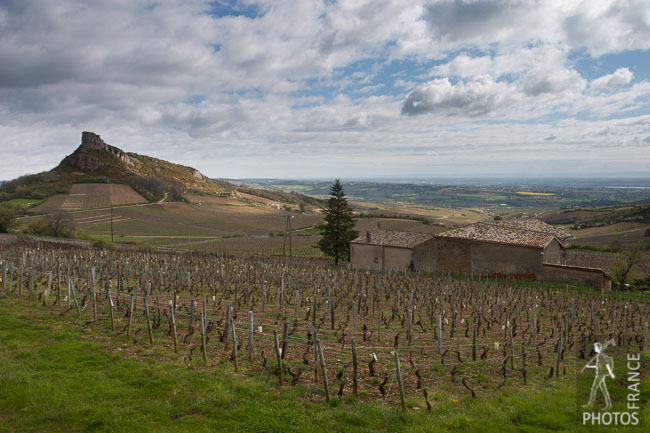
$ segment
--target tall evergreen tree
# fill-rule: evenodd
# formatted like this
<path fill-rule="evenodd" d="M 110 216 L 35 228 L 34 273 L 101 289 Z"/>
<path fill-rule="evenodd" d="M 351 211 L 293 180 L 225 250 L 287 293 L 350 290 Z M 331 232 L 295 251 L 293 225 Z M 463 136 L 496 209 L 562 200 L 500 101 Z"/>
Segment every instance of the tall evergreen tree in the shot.
<path fill-rule="evenodd" d="M 353 209 L 348 203 L 342 186 L 338 178 L 336 179 L 330 190 L 330 196 L 327 207 L 323 209 L 324 215 L 324 222 L 319 226 L 323 231 L 322 237 L 318 244 L 319 247 L 326 255 L 334 258 L 337 265 L 340 260 L 349 260 L 350 256 L 350 243 L 359 233 L 354 230 L 356 219 L 353 214 Z"/>

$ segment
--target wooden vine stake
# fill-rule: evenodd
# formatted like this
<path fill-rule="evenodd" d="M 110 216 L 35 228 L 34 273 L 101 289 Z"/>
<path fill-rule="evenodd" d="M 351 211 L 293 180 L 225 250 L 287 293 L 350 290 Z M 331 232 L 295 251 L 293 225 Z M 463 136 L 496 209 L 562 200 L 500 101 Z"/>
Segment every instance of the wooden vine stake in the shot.
<path fill-rule="evenodd" d="M 151 320 L 150 315 L 149 303 L 150 299 L 151 283 L 148 283 L 146 291 L 145 302 L 145 312 L 147 324 L 149 340 L 152 345 L 154 344 L 152 328 Z"/>
<path fill-rule="evenodd" d="M 97 314 L 96 293 L 96 271 L 94 267 L 91 270 L 92 280 L 91 284 L 92 290 L 93 315 L 93 322 L 95 323 L 97 320 Z M 133 305 L 131 305 L 130 316 L 132 313 L 132 309 Z"/>
<path fill-rule="evenodd" d="M 319 356 L 321 371 L 324 387 L 326 400 L 329 404 L 330 401 L 330 397 L 328 380 L 324 357 L 321 344 L 317 342 Z"/>
<path fill-rule="evenodd" d="M 134 297 L 132 294 L 130 297 L 130 302 L 129 315 L 127 324 L 127 328 L 126 332 L 127 336 L 130 336 L 130 333 L 132 324 L 132 320 L 134 313 Z"/>
<path fill-rule="evenodd" d="M 234 366 L 234 371 L 236 372 L 238 371 L 237 346 L 236 332 L 235 330 L 234 323 L 231 318 L 231 322 L 230 326 L 232 335 L 232 342 L 233 346 L 232 355 Z"/>
<path fill-rule="evenodd" d="M 188 326 L 189 330 L 193 330 L 194 319 L 195 313 L 195 303 L 194 298 L 191 298 L 190 303 L 190 313 L 189 324 Z"/>
<path fill-rule="evenodd" d="M 171 307 L 170 318 L 172 327 L 172 331 L 174 350 L 175 353 L 178 353 L 178 342 L 176 322 L 175 318 L 176 302 L 176 292 L 173 293 L 173 298 Z"/>
<path fill-rule="evenodd" d="M 262 312 L 266 311 L 265 310 L 267 293 L 267 288 L 266 284 L 263 284 L 262 291 Z"/>
<path fill-rule="evenodd" d="M 334 302 L 331 297 L 331 290 L 329 284 L 328 286 L 328 304 L 330 308 L 330 313 L 331 329 L 334 330 L 335 328 L 335 313 Z"/>
<path fill-rule="evenodd" d="M 225 319 L 225 327 L 223 337 L 225 339 L 224 346 L 224 354 L 226 350 L 227 352 L 230 337 L 229 334 L 230 334 L 229 325 L 230 327 L 231 312 L 231 308 L 230 304 L 226 304 Z"/>
<path fill-rule="evenodd" d="M 288 339 L 288 321 L 284 321 L 283 328 L 283 333 L 281 347 L 282 351 L 281 352 L 281 359 L 285 359 L 287 349 Z"/>
<path fill-rule="evenodd" d="M 273 333 L 274 341 L 274 345 L 276 356 L 277 363 L 278 367 L 279 381 L 280 386 L 284 385 L 283 384 L 282 363 L 282 362 L 279 343 L 277 331 L 274 330 Z"/>
<path fill-rule="evenodd" d="M 314 379 L 317 383 L 319 379 L 318 369 L 319 361 L 318 340 L 318 329 L 314 329 L 314 346 L 313 344 L 314 350 Z"/>
<path fill-rule="evenodd" d="M 555 373 L 556 377 L 559 377 L 560 363 L 562 355 L 562 333 L 559 334 L 558 349 L 558 354 L 556 364 L 556 368 Z"/>
<path fill-rule="evenodd" d="M 353 337 L 356 337 L 357 332 L 356 313 L 356 302 L 354 301 L 352 301 L 352 311 L 353 331 Z"/>
<path fill-rule="evenodd" d="M 472 346 L 472 360 L 475 361 L 476 361 L 477 354 L 476 351 L 476 342 L 478 329 L 477 328 L 477 324 L 475 323 L 473 327 Z"/>
<path fill-rule="evenodd" d="M 394 352 L 395 361 L 396 375 L 398 382 L 402 411 L 406 412 L 405 398 L 403 385 L 399 358 L 397 349 Z"/>
<path fill-rule="evenodd" d="M 51 291 L 53 276 L 52 272 L 50 271 L 48 275 L 48 283 L 47 288 L 44 295 L 44 304 L 48 303 L 47 302 Z M 4 278 L 4 273 L 3 275 L 3 280 Z"/>
<path fill-rule="evenodd" d="M 413 315 L 413 311 L 412 309 L 408 309 L 408 326 L 407 330 L 408 344 L 410 347 L 412 344 L 412 331 Z"/>
<path fill-rule="evenodd" d="M 442 354 L 442 347 L 443 343 L 442 340 L 442 319 L 441 315 L 438 315 L 437 332 L 437 338 L 438 342 L 439 354 Z"/>
<path fill-rule="evenodd" d="M 512 329 L 509 327 L 508 329 L 510 345 L 511 353 L 510 363 L 511 365 L 511 370 L 514 370 L 514 365 L 515 349 L 514 345 Z"/>
<path fill-rule="evenodd" d="M 19 294 L 22 294 L 23 284 L 23 279 L 24 267 L 21 263 L 20 270 L 19 291 Z M 68 307 L 70 307 L 70 300 L 68 296 Z"/>
<path fill-rule="evenodd" d="M 353 393 L 355 397 L 359 398 L 358 381 L 358 363 L 356 347 L 355 340 L 352 336 L 351 342 L 352 350 L 353 372 Z"/>
<path fill-rule="evenodd" d="M 248 313 L 248 360 L 251 361 L 253 356 L 254 346 L 254 332 L 253 325 L 254 327 L 253 316 L 253 312 L 251 309 Z"/>
<path fill-rule="evenodd" d="M 201 324 L 201 340 L 202 338 L 201 346 L 203 359 L 205 364 L 207 364 L 207 345 L 206 330 L 206 326 L 205 315 L 203 311 L 201 313 L 200 326 Z"/>
<path fill-rule="evenodd" d="M 28 297 L 32 298 L 33 294 L 34 283 L 33 279 L 34 269 L 32 266 L 30 269 L 29 276 L 28 293 Z"/>
<path fill-rule="evenodd" d="M 107 290 L 107 295 L 109 300 L 110 312 L 109 311 L 111 324 L 111 329 L 114 333 L 115 329 L 114 322 L 114 306 L 110 290 Z"/>
<path fill-rule="evenodd" d="M 12 291 L 13 281 L 13 276 L 15 271 L 15 267 L 13 263 L 12 262 L 11 266 L 9 282 L 8 290 L 11 291 Z"/>
<path fill-rule="evenodd" d="M 74 288 L 74 283 L 72 282 L 70 282 L 70 286 L 74 302 L 75 307 L 78 314 L 78 317 L 81 321 L 81 314 L 80 309 L 76 295 L 76 292 Z"/>

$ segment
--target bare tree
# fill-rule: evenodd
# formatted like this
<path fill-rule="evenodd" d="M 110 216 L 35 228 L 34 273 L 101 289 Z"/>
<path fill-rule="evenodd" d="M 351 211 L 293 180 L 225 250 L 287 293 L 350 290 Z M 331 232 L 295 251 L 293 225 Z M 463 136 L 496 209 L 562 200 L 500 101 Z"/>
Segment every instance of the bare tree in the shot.
<path fill-rule="evenodd" d="M 633 247 L 624 249 L 620 258 L 612 265 L 611 270 L 614 281 L 621 287 L 630 279 L 632 278 L 633 268 L 638 264 L 643 261 L 644 257 L 640 244 L 638 244 Z"/>
<path fill-rule="evenodd" d="M 66 212 L 58 211 L 47 216 L 44 234 L 54 237 L 73 237 L 75 231 L 74 224 L 70 215 Z"/>

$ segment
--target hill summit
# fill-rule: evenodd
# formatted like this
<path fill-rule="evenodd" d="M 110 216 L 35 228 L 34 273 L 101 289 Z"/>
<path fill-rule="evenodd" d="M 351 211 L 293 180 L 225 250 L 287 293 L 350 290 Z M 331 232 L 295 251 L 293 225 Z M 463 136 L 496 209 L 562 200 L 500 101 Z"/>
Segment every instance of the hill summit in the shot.
<path fill-rule="evenodd" d="M 84 131 L 81 138 L 81 143 L 74 152 L 67 156 L 52 170 L 20 177 L 0 185 L 0 202 L 17 198 L 38 199 L 46 199 L 55 195 L 67 195 L 75 184 L 128 184 L 149 201 L 159 201 L 168 191 L 170 198 L 182 196 L 184 192 L 212 196 L 229 196 L 258 203 L 262 199 L 272 200 L 277 202 L 295 204 L 303 202 L 317 206 L 324 205 L 321 200 L 295 193 L 249 188 L 243 185 L 237 186 L 225 181 L 211 179 L 194 168 L 139 154 L 126 151 L 106 143 L 97 133 Z"/>
<path fill-rule="evenodd" d="M 147 156 L 128 152 L 104 142 L 100 135 L 87 131 L 83 131 L 80 146 L 71 154 L 65 157 L 54 171 L 69 174 L 80 174 L 105 177 L 110 180 L 125 181 L 131 176 L 137 176 L 154 177 L 170 183 L 179 184 L 183 189 L 209 193 L 222 193 L 227 187 L 224 183 L 213 180 L 204 175 L 196 169 Z"/>

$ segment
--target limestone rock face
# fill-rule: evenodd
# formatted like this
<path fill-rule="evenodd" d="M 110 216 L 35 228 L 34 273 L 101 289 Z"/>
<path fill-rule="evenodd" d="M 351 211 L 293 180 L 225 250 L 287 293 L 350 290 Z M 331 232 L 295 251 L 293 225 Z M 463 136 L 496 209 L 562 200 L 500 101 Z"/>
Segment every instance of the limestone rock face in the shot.
<path fill-rule="evenodd" d="M 92 133 L 93 132 L 83 131 L 82 134 L 81 148 L 84 148 L 98 150 L 105 150 L 106 145 L 101 138 L 100 135 Z"/>
<path fill-rule="evenodd" d="M 193 176 L 201 180 L 207 180 L 207 177 L 198 171 L 199 170 L 194 169 L 192 173 Z"/>
<path fill-rule="evenodd" d="M 115 165 L 113 158 L 107 158 L 99 152 L 105 152 L 114 156 L 123 163 L 129 166 L 133 166 L 134 162 L 125 152 L 118 148 L 107 144 L 103 141 L 99 135 L 92 132 L 84 131 L 82 134 L 81 144 L 74 153 L 68 156 L 64 161 L 66 164 L 83 171 L 95 171 Z"/>
<path fill-rule="evenodd" d="M 128 153 L 119 148 L 105 143 L 101 136 L 89 131 L 83 131 L 81 139 L 81 143 L 73 153 L 65 157 L 55 169 L 60 173 L 78 173 L 90 175 L 97 179 L 112 180 L 123 182 L 132 176 L 155 177 L 168 184 L 176 183 L 185 188 L 213 193 L 223 193 L 223 186 L 204 175 L 194 168 L 169 162 L 145 155 L 139 155 L 135 153 Z"/>

